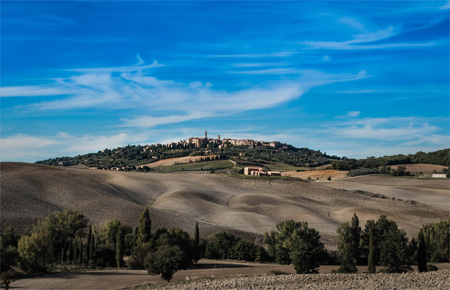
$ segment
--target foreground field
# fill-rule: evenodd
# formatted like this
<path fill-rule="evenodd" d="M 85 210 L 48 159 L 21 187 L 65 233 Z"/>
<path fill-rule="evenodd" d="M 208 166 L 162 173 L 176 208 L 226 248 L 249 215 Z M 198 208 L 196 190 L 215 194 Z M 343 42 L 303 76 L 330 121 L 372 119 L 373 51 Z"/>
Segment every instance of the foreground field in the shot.
<path fill-rule="evenodd" d="M 296 274 L 292 265 L 278 265 L 251 263 L 237 263 L 225 261 L 209 260 L 201 260 L 198 264 L 191 266 L 188 270 L 175 273 L 172 281 L 186 281 L 182 283 L 166 283 L 161 277 L 148 275 L 145 270 L 114 270 L 90 271 L 54 274 L 19 280 L 12 283 L 10 288 L 39 289 L 119 289 L 130 288 L 141 285 L 147 285 L 151 289 L 266 289 L 263 287 L 272 287 L 284 285 L 291 287 L 282 289 L 310 289 L 312 283 L 317 283 L 317 289 L 393 289 L 394 284 L 384 284 L 393 282 L 393 278 L 400 279 L 398 286 L 403 280 L 410 279 L 407 284 L 403 284 L 404 289 L 448 289 L 436 287 L 448 285 L 449 271 L 449 264 L 438 264 L 439 272 L 430 273 L 426 275 L 416 273 L 412 274 L 389 274 L 377 275 L 351 274 L 329 275 L 333 270 L 337 270 L 339 266 L 320 266 L 318 275 L 267 276 L 272 269 L 290 274 Z M 223 277 L 254 276 L 264 275 L 260 277 L 222 278 Z M 359 273 L 363 273 L 367 267 L 358 266 Z M 362 283 L 368 283 L 372 288 L 361 287 Z"/>
<path fill-rule="evenodd" d="M 440 193 L 439 206 L 430 199 L 424 199 L 418 204 L 397 200 L 376 198 L 360 194 L 355 191 L 345 190 L 328 187 L 334 182 L 308 182 L 293 178 L 272 180 L 240 179 L 223 175 L 178 173 L 167 174 L 155 173 L 122 172 L 102 170 L 70 169 L 23 163 L 1 163 L 1 216 L 2 228 L 12 225 L 21 233 L 32 228 L 33 224 L 55 211 L 60 211 L 68 208 L 79 211 L 95 224 L 102 223 L 111 218 L 117 218 L 122 222 L 135 227 L 144 208 L 149 205 L 153 231 L 161 227 L 180 227 L 193 236 L 195 222 L 199 223 L 201 238 L 207 238 L 217 232 L 227 230 L 243 238 L 261 244 L 263 234 L 275 228 L 277 223 L 286 220 L 305 221 L 320 232 L 321 238 L 328 249 L 336 249 L 336 229 L 341 223 L 350 221 L 353 213 L 358 214 L 362 227 L 368 219 L 378 219 L 381 214 L 398 223 L 399 227 L 405 230 L 410 238 L 415 237 L 422 224 L 444 220 L 449 218 L 448 201 L 448 194 Z M 402 199 L 411 199 L 431 193 L 423 191 L 416 193 L 410 189 Z M 425 182 L 427 186 L 432 183 L 439 189 L 444 190 L 442 180 L 414 180 L 414 182 Z M 391 179 L 378 176 L 378 180 L 390 182 L 413 182 L 408 179 Z M 345 180 L 345 186 L 351 185 L 354 179 Z M 415 184 L 414 190 L 424 190 Z M 390 185 L 381 188 L 390 189 Z"/>
<path fill-rule="evenodd" d="M 355 289 L 421 289 L 425 290 L 438 289 L 448 289 L 450 282 L 450 271 L 439 271 L 437 272 L 394 274 L 377 275 L 365 274 L 337 274 L 295 275 L 265 276 L 237 278 L 219 279 L 201 281 L 195 281 L 191 283 L 155 285 L 150 286 L 145 289 L 172 289 L 183 290 L 194 289 L 198 290 L 215 289 L 261 289 L 265 290 L 292 289 L 338 290 Z"/>

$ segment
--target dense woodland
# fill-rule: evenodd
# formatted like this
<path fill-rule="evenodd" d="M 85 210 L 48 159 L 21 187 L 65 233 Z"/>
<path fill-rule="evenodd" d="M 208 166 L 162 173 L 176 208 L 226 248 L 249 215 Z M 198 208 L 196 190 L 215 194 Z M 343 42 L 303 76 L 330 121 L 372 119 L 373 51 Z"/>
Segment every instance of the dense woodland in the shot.
<path fill-rule="evenodd" d="M 404 155 L 401 154 L 397 155 L 387 156 L 375 158 L 376 157 L 369 157 L 365 159 L 349 159 L 344 157 L 338 161 L 334 161 L 331 163 L 332 169 L 347 171 L 362 168 L 375 168 L 386 167 L 390 165 L 407 164 L 415 164 L 419 163 L 440 165 L 445 166 L 449 166 L 450 149 L 444 149 L 438 151 L 426 153 L 422 152 L 418 152 L 414 154 Z"/>
<path fill-rule="evenodd" d="M 430 263 L 449 263 L 450 220 L 423 225 L 416 238 L 409 241 L 404 231 L 398 228 L 396 223 L 382 216 L 377 220 L 368 220 L 363 230 L 359 225 L 359 220 L 355 213 L 350 223 L 344 223 L 337 229 L 338 237 L 338 253 L 326 251 L 319 232 L 309 227 L 307 222 L 284 221 L 277 224 L 276 229 L 264 234 L 265 247 L 241 239 L 228 232 L 219 232 L 207 240 L 201 240 L 199 227 L 196 223 L 194 239 L 185 231 L 174 227 L 169 229 L 161 228 L 152 232 L 151 221 L 148 209 L 145 209 L 140 218 L 138 227 L 134 228 L 113 219 L 99 225 L 90 225 L 87 219 L 76 211 L 68 210 L 53 213 L 35 226 L 33 230 L 18 237 L 12 227 L 7 228 L 1 236 L 1 281 L 8 287 L 10 282 L 30 273 L 46 273 L 50 272 L 111 267 L 139 269 L 146 269 L 150 275 L 159 275 L 167 281 L 171 280 L 175 272 L 185 269 L 202 258 L 215 259 L 230 259 L 285 264 L 293 264 L 297 274 L 316 273 L 321 264 L 340 264 L 339 273 L 357 273 L 356 265 L 367 265 L 367 273 L 376 273 L 376 267 L 380 266 L 379 272 L 401 273 L 412 270 L 411 265 L 418 265 L 419 271 L 431 271 L 437 268 Z M 124 256 L 129 257 L 125 263 Z"/>

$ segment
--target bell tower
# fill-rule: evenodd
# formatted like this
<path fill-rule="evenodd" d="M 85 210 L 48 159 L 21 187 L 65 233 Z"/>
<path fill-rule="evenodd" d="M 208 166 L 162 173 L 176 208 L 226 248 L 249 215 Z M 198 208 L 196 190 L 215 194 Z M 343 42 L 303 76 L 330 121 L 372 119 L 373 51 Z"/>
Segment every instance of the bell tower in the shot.
<path fill-rule="evenodd" d="M 207 139 L 207 130 L 205 130 L 205 139 Z"/>

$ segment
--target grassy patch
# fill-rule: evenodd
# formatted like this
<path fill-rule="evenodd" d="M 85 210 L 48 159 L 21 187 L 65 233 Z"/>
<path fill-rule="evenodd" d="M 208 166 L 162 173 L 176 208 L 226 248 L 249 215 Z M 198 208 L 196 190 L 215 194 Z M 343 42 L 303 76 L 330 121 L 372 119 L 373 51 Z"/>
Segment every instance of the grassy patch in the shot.
<path fill-rule="evenodd" d="M 270 170 L 268 171 L 290 171 L 303 170 L 307 170 L 309 169 L 304 167 L 300 167 L 292 166 L 287 164 L 281 163 L 265 163 L 264 166 Z"/>
<path fill-rule="evenodd" d="M 231 162 L 227 160 L 212 160 L 214 161 L 209 161 L 197 162 L 178 164 L 176 165 L 156 167 L 157 171 L 162 173 L 166 173 L 180 171 L 197 171 L 213 169 L 215 170 L 219 169 L 228 168 L 233 166 L 235 165 Z"/>
<path fill-rule="evenodd" d="M 360 194 L 371 197 L 385 199 L 389 199 L 389 197 L 387 197 L 381 194 L 373 193 L 365 191 L 356 190 L 357 193 Z"/>

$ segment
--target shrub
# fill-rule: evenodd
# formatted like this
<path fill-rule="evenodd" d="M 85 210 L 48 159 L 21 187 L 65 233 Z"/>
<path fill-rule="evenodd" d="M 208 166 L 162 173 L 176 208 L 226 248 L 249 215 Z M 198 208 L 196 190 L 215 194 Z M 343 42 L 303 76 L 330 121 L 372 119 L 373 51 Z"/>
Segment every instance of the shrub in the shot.
<path fill-rule="evenodd" d="M 280 270 L 270 270 L 269 273 L 271 275 L 276 275 L 274 276 L 281 275 L 290 275 L 286 272 L 284 272 Z"/>
<path fill-rule="evenodd" d="M 427 263 L 426 268 L 428 269 L 426 270 L 430 272 L 433 271 L 438 271 L 438 269 L 435 265 L 431 263 Z"/>
<path fill-rule="evenodd" d="M 360 169 L 354 169 L 347 172 L 346 176 L 352 177 L 356 176 L 374 174 L 380 174 L 380 170 L 375 168 L 364 168 Z"/>

